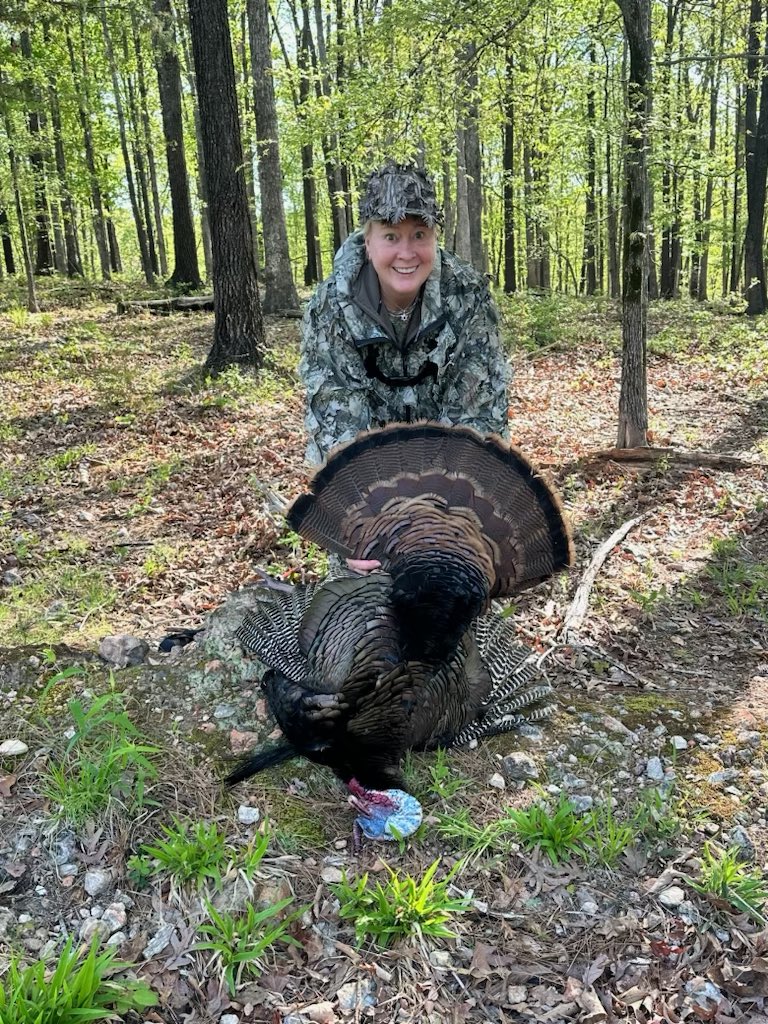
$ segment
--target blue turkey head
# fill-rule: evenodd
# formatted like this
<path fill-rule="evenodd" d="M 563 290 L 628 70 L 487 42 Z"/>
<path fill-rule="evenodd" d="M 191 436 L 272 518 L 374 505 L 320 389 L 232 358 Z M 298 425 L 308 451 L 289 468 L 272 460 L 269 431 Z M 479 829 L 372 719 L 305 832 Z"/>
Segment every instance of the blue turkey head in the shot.
<path fill-rule="evenodd" d="M 400 789 L 376 790 L 365 789 L 353 779 L 349 784 L 350 794 L 348 799 L 350 804 L 359 813 L 354 822 L 368 839 L 391 841 L 412 835 L 418 828 L 421 823 L 423 815 L 420 803 L 414 796 Z"/>

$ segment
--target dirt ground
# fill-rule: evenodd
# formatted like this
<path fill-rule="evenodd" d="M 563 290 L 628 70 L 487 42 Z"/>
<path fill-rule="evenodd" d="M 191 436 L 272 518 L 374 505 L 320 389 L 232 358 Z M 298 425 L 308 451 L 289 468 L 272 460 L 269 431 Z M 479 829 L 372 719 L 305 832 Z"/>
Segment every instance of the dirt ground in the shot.
<path fill-rule="evenodd" d="M 555 480 L 574 529 L 578 562 L 572 573 L 521 596 L 512 609 L 521 640 L 535 650 L 555 690 L 558 712 L 538 729 L 451 754 L 442 768 L 431 754 L 414 757 L 408 771 L 429 815 L 427 826 L 408 847 L 350 849 L 351 814 L 337 785 L 320 769 L 294 764 L 228 794 L 220 784 L 232 757 L 271 731 L 256 679 L 231 640 L 239 588 L 257 581 L 256 566 L 291 582 L 323 572 L 324 558 L 287 531 L 274 503 L 294 498 L 306 484 L 301 395 L 296 375 L 298 320 L 274 318 L 267 323 L 269 354 L 258 382 L 233 372 L 212 383 L 199 373 L 213 330 L 210 315 L 117 316 L 112 303 L 50 308 L 40 315 L 0 312 L 0 740 L 18 741 L 26 750 L 0 756 L 0 975 L 13 949 L 31 959 L 54 952 L 65 935 L 120 904 L 116 946 L 159 996 L 146 1021 L 399 1021 L 768 1022 L 768 931 L 758 908 L 697 888 L 712 852 L 734 849 L 750 877 L 760 878 L 768 853 L 766 826 L 768 707 L 768 330 L 727 310 L 676 303 L 653 307 L 649 345 L 648 389 L 652 443 L 672 453 L 639 467 L 592 456 L 615 441 L 620 363 L 620 313 L 611 303 L 516 299 L 503 306 L 504 334 L 514 342 L 510 418 L 512 440 Z M 174 818 L 215 823 L 239 851 L 268 823 L 271 840 L 249 899 L 263 906 L 285 897 L 302 913 L 288 925 L 296 945 L 276 944 L 233 996 L 222 983 L 216 958 L 196 948 L 203 912 L 200 891 L 159 877 L 138 879 L 127 863 Z M 131 721 L 161 752 L 162 769 L 138 807 L 72 826 L 43 783 L 50 766 L 66 762 L 73 701 L 86 704 L 112 686 L 125 693 Z M 454 938 L 401 940 L 383 951 L 339 916 L 337 882 L 343 873 L 386 880 L 388 869 L 418 877 L 439 857 L 441 874 L 460 862 L 449 891 L 468 906 L 451 920 Z M 608 866 L 597 848 L 553 862 L 540 850 L 512 841 L 478 851 L 444 825 L 462 818 L 482 829 L 512 807 L 563 795 L 588 808 L 614 807 L 603 828 L 634 821 L 632 841 Z M 563 629 L 579 584 L 600 544 L 633 519 L 596 572 L 583 622 Z M 111 669 L 96 652 L 108 634 L 144 639 L 150 649 L 139 666 Z M 157 641 L 172 629 L 209 624 L 208 637 L 170 655 L 156 652 Z M 214 899 L 242 905 L 236 871 L 228 874 Z M 533 766 L 526 779 L 516 779 L 504 758 L 519 750 Z M 93 895 L 86 891 L 87 875 L 101 870 L 108 882 Z"/>

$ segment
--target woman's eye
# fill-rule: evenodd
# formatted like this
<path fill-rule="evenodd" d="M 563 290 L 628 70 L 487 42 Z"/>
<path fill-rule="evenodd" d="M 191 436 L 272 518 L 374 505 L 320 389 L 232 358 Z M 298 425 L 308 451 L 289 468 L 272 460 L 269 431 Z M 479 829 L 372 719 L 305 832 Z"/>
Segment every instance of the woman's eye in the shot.
<path fill-rule="evenodd" d="M 426 237 L 426 233 L 422 231 L 419 231 L 414 234 L 415 240 L 420 241 L 425 239 Z"/>
<path fill-rule="evenodd" d="M 387 233 L 384 237 L 386 241 L 390 242 L 394 242 L 396 239 L 396 235 L 392 233 Z"/>

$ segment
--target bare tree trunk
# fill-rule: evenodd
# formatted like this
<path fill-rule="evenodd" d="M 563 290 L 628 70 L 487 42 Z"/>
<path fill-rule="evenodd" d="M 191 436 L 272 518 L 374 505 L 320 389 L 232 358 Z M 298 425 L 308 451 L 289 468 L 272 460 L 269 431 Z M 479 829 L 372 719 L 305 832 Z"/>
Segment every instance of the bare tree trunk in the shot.
<path fill-rule="evenodd" d="M 27 233 L 20 186 L 18 158 L 13 147 L 13 132 L 10 119 L 6 113 L 5 123 L 7 140 L 11 143 L 9 150 L 9 159 L 21 248 L 27 287 L 27 308 L 29 312 L 39 312 L 39 306 L 37 298 L 33 267 Z"/>
<path fill-rule="evenodd" d="M 172 212 L 174 249 L 174 269 L 168 283 L 182 290 L 193 290 L 201 286 L 188 177 L 184 147 L 181 82 L 179 63 L 175 48 L 173 21 L 170 0 L 154 0 L 153 7 L 159 26 L 155 34 L 156 68 L 162 115 Z"/>
<path fill-rule="evenodd" d="M 768 168 L 768 75 L 762 66 L 760 36 L 763 14 L 767 14 L 764 32 L 764 56 L 768 58 L 768 10 L 764 10 L 764 0 L 751 0 L 748 39 L 747 81 L 745 101 L 745 159 L 747 206 L 747 223 L 744 242 L 747 313 L 753 315 L 764 313 L 767 307 L 766 281 L 763 246 L 764 225 Z"/>
<path fill-rule="evenodd" d="M 243 158 L 234 70 L 226 0 L 188 0 L 192 43 L 197 84 L 211 215 L 215 322 L 214 343 L 206 362 L 206 368 L 215 373 L 234 363 L 259 369 L 263 358 L 265 339 L 243 169 Z"/>
<path fill-rule="evenodd" d="M 46 188 L 45 161 L 43 146 L 44 121 L 40 112 L 36 109 L 27 111 L 27 124 L 32 144 L 29 154 L 33 175 L 35 202 L 36 245 L 35 274 L 50 274 L 55 269 L 53 252 L 50 241 L 48 203 Z M 25 29 L 20 34 L 20 47 L 22 55 L 31 68 L 33 57 L 29 31 Z M 37 96 L 37 91 L 33 86 L 32 95 Z"/>
<path fill-rule="evenodd" d="M 100 0 L 100 14 L 107 58 L 111 73 L 114 99 L 118 122 L 119 133 L 131 208 L 136 229 L 142 268 L 148 284 L 154 284 L 154 275 L 149 253 L 149 246 L 144 222 L 138 203 L 128 145 L 125 119 L 120 86 L 108 22 L 105 0 Z"/>
<path fill-rule="evenodd" d="M 83 62 L 81 76 L 72 40 L 69 31 L 65 27 L 65 33 L 75 91 L 78 98 L 78 114 L 82 131 L 85 160 L 89 177 L 93 228 L 97 247 L 102 278 L 106 280 L 111 278 L 109 247 L 100 182 L 95 160 L 90 113 L 90 89 L 88 83 L 88 69 Z M 83 16 L 81 11 L 81 54 L 84 63 L 85 59 Z"/>
<path fill-rule="evenodd" d="M 160 200 L 155 156 L 148 107 L 148 95 L 140 30 L 135 12 L 131 12 L 134 49 L 136 55 L 140 113 L 152 200 L 159 265 L 159 271 L 164 279 L 168 274 L 168 264 L 164 233 L 162 210 Z"/>
<path fill-rule="evenodd" d="M 504 292 L 513 294 L 517 289 L 515 231 L 514 172 L 514 122 L 515 108 L 514 85 L 514 59 L 512 50 L 509 46 L 506 50 L 504 103 L 503 153 L 504 258 Z"/>
<path fill-rule="evenodd" d="M 713 205 L 714 179 L 714 162 L 716 158 L 717 124 L 718 103 L 722 63 L 719 57 L 714 68 L 710 73 L 709 104 L 709 119 L 708 156 L 703 217 L 702 248 L 697 299 L 705 302 L 708 297 L 709 254 Z M 712 25 L 710 39 L 710 49 L 713 54 L 717 44 L 716 21 L 716 10 L 717 0 L 712 0 L 711 5 Z M 719 53 L 724 52 L 725 36 L 725 16 L 721 13 L 719 39 Z"/>
<path fill-rule="evenodd" d="M 592 73 L 587 93 L 587 189 L 585 199 L 585 209 L 583 255 L 581 281 L 581 292 L 589 296 L 594 295 L 597 287 L 596 262 L 596 241 L 598 230 L 597 219 L 596 180 L 596 146 L 595 142 L 596 124 L 594 73 L 596 69 L 596 51 L 593 41 L 590 45 L 590 65 Z"/>
<path fill-rule="evenodd" d="M 470 219 L 469 213 L 467 180 L 465 158 L 465 139 L 466 135 L 462 118 L 460 113 L 456 131 L 457 155 L 456 219 L 455 253 L 462 259 L 470 263 L 472 257 Z"/>
<path fill-rule="evenodd" d="M 652 59 L 651 14 L 650 0 L 619 0 L 630 53 L 630 71 L 628 89 L 628 121 L 626 163 L 623 299 L 623 357 L 617 447 L 647 447 L 647 428 L 648 424 L 646 348 L 648 301 L 647 260 L 647 227 L 648 177 L 647 152 Z"/>
<path fill-rule="evenodd" d="M 442 170 L 443 192 L 443 204 L 445 221 L 444 232 L 444 246 L 451 251 L 455 251 L 456 213 L 452 190 L 452 169 L 450 149 L 444 143 L 443 150 Z"/>
<path fill-rule="evenodd" d="M 283 202 L 278 123 L 272 73 L 268 0 L 247 0 L 247 4 L 256 132 L 258 168 L 260 187 L 265 257 L 265 293 L 263 307 L 265 312 L 299 308 L 298 297 L 293 278 Z"/>
<path fill-rule="evenodd" d="M 53 136 L 55 160 L 61 196 L 64 239 L 64 251 L 66 262 L 65 271 L 69 277 L 83 276 L 83 269 L 78 246 L 75 209 L 70 189 L 63 141 L 62 126 L 56 79 L 54 73 L 50 70 L 48 78 L 48 94 Z M 44 37 L 47 43 L 49 39 L 48 25 L 44 24 Z"/>
<path fill-rule="evenodd" d="M 741 85 L 737 89 L 734 148 L 735 158 L 735 174 L 734 172 L 730 272 L 729 291 L 735 295 L 739 290 L 742 264 L 739 237 L 740 211 L 741 199 L 739 189 L 739 184 L 743 167 L 743 160 L 744 148 L 740 142 L 743 135 L 743 111 Z"/>
<path fill-rule="evenodd" d="M 136 171 L 139 199 L 143 215 L 147 238 L 148 256 L 153 275 L 157 276 L 160 272 L 158 257 L 155 242 L 155 233 L 150 202 L 150 193 L 144 152 L 141 143 L 139 125 L 139 114 L 134 85 L 131 75 L 126 71 L 125 78 L 128 106 L 128 116 L 127 123 L 130 130 L 130 140 Z M 129 47 L 127 31 L 123 25 L 122 36 L 124 67 L 129 68 Z"/>
<path fill-rule="evenodd" d="M 467 202 L 471 264 L 481 273 L 487 272 L 487 259 L 483 237 L 483 197 L 481 152 L 479 134 L 479 113 L 477 101 L 478 78 L 474 64 L 476 59 L 476 44 L 469 42 L 462 55 L 461 62 L 465 70 L 462 90 L 467 97 L 463 115 L 464 142 L 464 166 L 466 174 Z"/>
<path fill-rule="evenodd" d="M 0 238 L 2 241 L 3 257 L 6 273 L 10 276 L 16 275 L 16 269 L 7 211 L 4 207 L 0 207 Z"/>

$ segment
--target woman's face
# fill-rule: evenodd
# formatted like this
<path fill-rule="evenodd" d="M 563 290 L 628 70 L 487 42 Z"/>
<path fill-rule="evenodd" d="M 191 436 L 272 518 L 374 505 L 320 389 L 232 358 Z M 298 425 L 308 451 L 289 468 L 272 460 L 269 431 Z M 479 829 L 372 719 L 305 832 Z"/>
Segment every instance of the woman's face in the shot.
<path fill-rule="evenodd" d="M 436 232 L 434 227 L 429 227 L 420 218 L 408 217 L 397 225 L 376 221 L 371 222 L 365 243 L 368 257 L 378 276 L 383 302 L 391 309 L 404 308 L 416 297 L 432 270 L 436 252 Z"/>

